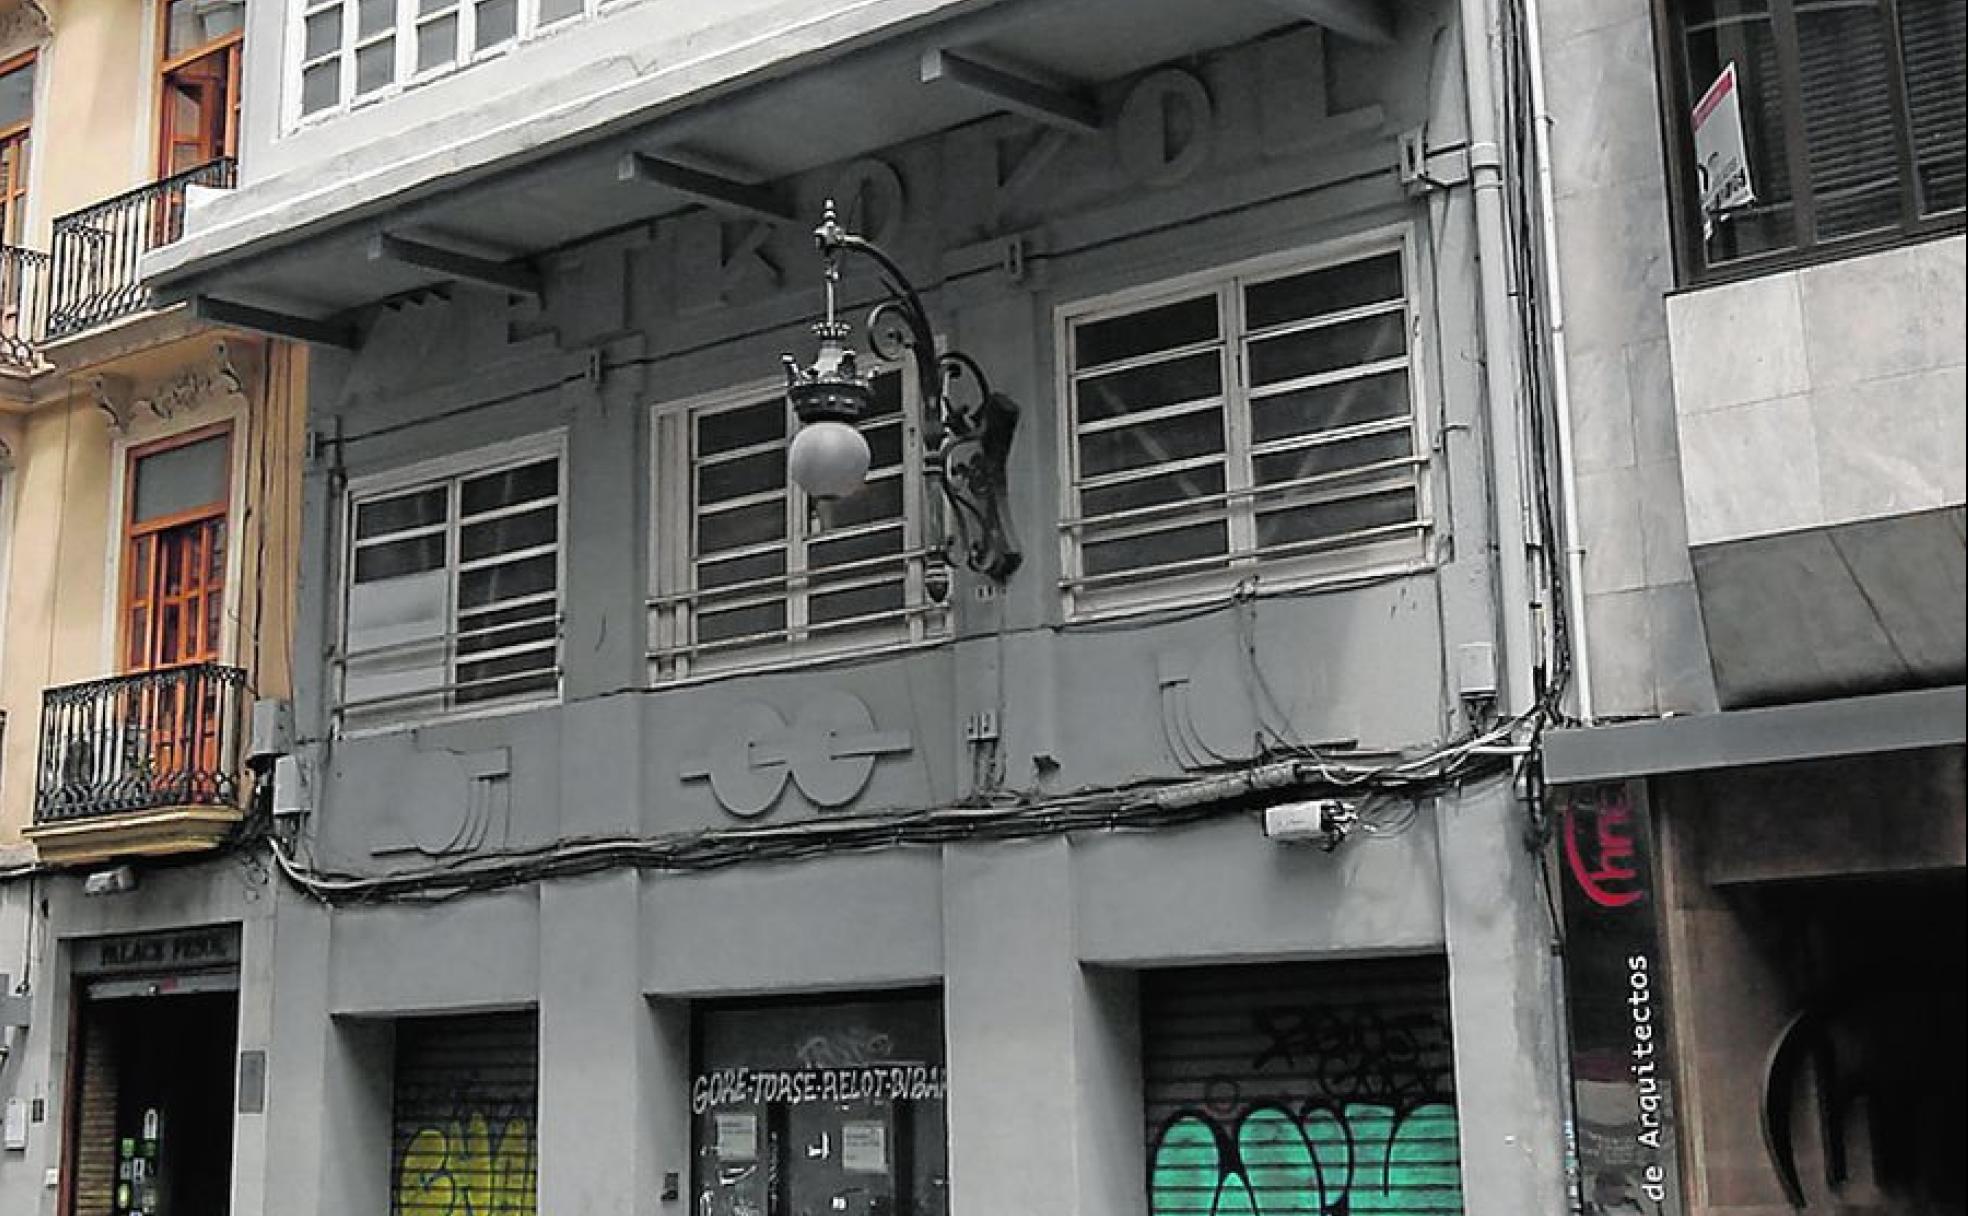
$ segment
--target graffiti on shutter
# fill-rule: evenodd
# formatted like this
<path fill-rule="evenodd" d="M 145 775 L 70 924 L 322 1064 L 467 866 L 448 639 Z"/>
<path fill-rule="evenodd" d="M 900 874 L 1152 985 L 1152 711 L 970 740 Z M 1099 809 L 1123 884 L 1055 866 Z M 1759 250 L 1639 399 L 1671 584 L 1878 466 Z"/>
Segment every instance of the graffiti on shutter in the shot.
<path fill-rule="evenodd" d="M 537 1017 L 530 1012 L 404 1020 L 397 1029 L 392 1175 L 392 1216 L 537 1216 Z"/>
<path fill-rule="evenodd" d="M 1440 959 L 1399 960 L 1186 969 L 1143 976 L 1144 1065 L 1149 1161 L 1150 1216 L 1431 1216 L 1462 1211 L 1446 970 Z"/>

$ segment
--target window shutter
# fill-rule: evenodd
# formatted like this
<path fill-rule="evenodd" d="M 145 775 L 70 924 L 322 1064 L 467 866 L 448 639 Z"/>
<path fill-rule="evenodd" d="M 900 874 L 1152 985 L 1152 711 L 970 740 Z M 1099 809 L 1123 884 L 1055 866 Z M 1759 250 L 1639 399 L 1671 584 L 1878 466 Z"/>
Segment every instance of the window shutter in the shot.
<path fill-rule="evenodd" d="M 1445 965 L 1438 958 L 1186 969 L 1145 975 L 1142 985 L 1144 1084 L 1151 1216 L 1220 1213 L 1386 1213 L 1392 1216 L 1431 1216 L 1462 1211 L 1457 1118 Z"/>
<path fill-rule="evenodd" d="M 1899 0 L 1898 11 L 1915 160 L 1920 181 L 1923 215 L 1962 209 L 1968 193 L 1968 72 L 1968 7 L 1959 0 Z"/>
<path fill-rule="evenodd" d="M 397 1027 L 392 1146 L 391 1216 L 453 1216 L 457 1213 L 530 1213 L 536 1210 L 538 1054 L 536 1014 L 529 1012 L 403 1020 Z"/>

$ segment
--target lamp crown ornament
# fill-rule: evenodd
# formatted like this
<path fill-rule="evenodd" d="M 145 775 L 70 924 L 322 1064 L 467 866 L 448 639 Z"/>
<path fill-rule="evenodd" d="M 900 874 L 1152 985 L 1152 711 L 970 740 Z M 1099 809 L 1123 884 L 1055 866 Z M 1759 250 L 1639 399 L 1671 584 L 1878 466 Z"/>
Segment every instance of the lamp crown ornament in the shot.
<path fill-rule="evenodd" d="M 927 532 L 935 549 L 925 582 L 939 601 L 948 590 L 947 561 L 953 559 L 997 582 L 1007 579 L 1023 561 L 1010 526 L 1006 467 L 1019 412 L 1011 398 L 993 391 L 979 363 L 959 350 L 939 350 L 921 296 L 893 258 L 878 246 L 842 227 L 831 199 L 813 236 L 824 263 L 825 316 L 811 327 L 819 346 L 813 364 L 803 367 L 789 354 L 783 356 L 788 404 L 800 423 L 788 452 L 789 475 L 811 495 L 824 500 L 848 496 L 860 487 L 869 459 L 866 441 L 856 426 L 873 408 L 873 370 L 864 371 L 853 345 L 853 326 L 836 315 L 842 260 L 851 254 L 873 261 L 887 296 L 872 309 L 867 323 L 869 352 L 884 362 L 912 362 L 923 409 L 924 474 L 931 487 Z M 942 511 L 948 505 L 956 534 L 946 536 Z"/>

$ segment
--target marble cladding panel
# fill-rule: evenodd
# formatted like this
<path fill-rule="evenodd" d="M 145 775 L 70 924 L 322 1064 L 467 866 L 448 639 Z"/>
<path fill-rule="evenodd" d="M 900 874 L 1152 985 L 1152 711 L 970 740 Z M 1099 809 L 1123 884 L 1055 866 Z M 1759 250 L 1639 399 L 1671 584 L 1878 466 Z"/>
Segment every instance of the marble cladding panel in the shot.
<path fill-rule="evenodd" d="M 1739 537 L 1809 527 L 1821 521 L 1823 514 L 1817 446 L 1813 432 L 1811 402 L 1803 395 L 1789 395 L 1721 410 L 1680 416 L 1679 427 L 1690 544 L 1699 546 Z"/>
<path fill-rule="evenodd" d="M 1699 545 L 1942 508 L 1962 503 L 1968 478 L 1968 338 L 1964 338 L 1963 238 L 1953 237 L 1681 294 L 1668 300 L 1674 393 L 1690 542 Z"/>

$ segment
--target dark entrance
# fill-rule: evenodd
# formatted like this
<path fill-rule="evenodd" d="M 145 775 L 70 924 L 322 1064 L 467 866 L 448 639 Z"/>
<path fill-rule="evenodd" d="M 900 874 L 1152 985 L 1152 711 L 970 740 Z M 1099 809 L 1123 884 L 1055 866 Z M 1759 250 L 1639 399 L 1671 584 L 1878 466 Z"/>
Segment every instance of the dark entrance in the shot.
<path fill-rule="evenodd" d="M 229 1216 L 232 1169 L 234 1069 L 238 1016 L 237 931 L 203 930 L 177 934 L 93 942 L 79 963 L 65 1162 L 64 1216 Z"/>

